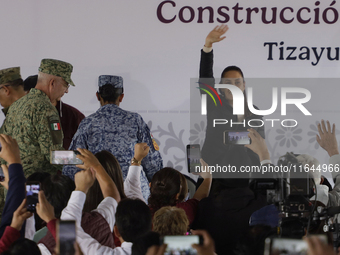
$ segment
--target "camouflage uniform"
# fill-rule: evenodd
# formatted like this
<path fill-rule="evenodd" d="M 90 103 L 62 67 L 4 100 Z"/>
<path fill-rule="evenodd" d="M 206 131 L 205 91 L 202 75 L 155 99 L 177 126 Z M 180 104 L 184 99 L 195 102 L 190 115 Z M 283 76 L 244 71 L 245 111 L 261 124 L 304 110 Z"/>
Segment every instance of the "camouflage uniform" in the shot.
<path fill-rule="evenodd" d="M 10 106 L 3 125 L 0 132 L 11 136 L 17 140 L 20 150 L 20 154 L 24 171 L 26 177 L 37 171 L 41 171 L 53 173 L 62 169 L 62 166 L 50 164 L 50 150 L 63 150 L 62 144 L 63 138 L 63 134 L 58 113 L 56 109 L 51 103 L 49 98 L 43 91 L 36 89 L 32 89 L 27 95 L 19 99 Z M 69 84 L 75 86 L 71 78 L 71 73 L 73 69 L 71 64 L 59 60 L 51 59 L 43 59 L 39 68 L 39 72 L 61 77 Z"/>
<path fill-rule="evenodd" d="M 93 114 L 85 118 L 80 124 L 76 133 L 73 138 L 69 150 L 75 150 L 78 148 L 84 148 L 90 150 L 93 154 L 105 150 L 112 153 L 117 159 L 120 165 L 125 180 L 131 161 L 134 155 L 134 144 L 143 142 L 147 143 L 150 148 L 149 154 L 142 160 L 143 171 L 141 177 L 141 185 L 143 196 L 146 201 L 150 193 L 148 185 L 155 173 L 163 167 L 163 161 L 156 145 L 154 146 L 151 134 L 147 125 L 139 114 L 127 111 L 122 109 L 116 104 L 106 104 L 99 109 Z M 99 77 L 99 86 L 112 83 L 116 89 L 123 89 L 122 84 L 122 78 L 118 76 L 112 76 L 104 75 Z M 76 172 L 81 170 L 72 165 L 65 165 L 63 169 L 63 174 L 73 178 Z"/>
<path fill-rule="evenodd" d="M 6 82 L 7 83 L 14 81 L 18 79 L 21 79 L 20 71 L 20 67 L 11 67 L 13 68 L 9 68 L 1 70 L 0 71 L 0 87 L 5 86 L 6 86 Z M 4 209 L 6 193 L 7 193 L 7 191 L 1 184 L 0 189 L 0 217 L 1 219 L 3 209 Z M 6 117 L 6 115 L 9 108 L 10 107 L 5 107 L 7 108 L 3 108 L 2 110 Z M 0 129 L 0 133 L 2 133 L 1 130 L 3 129 Z"/>
<path fill-rule="evenodd" d="M 24 171 L 26 177 L 37 171 L 42 171 L 54 173 L 57 169 L 61 170 L 61 166 L 51 165 L 50 162 L 50 150 L 63 150 L 62 145 L 63 135 L 57 110 L 51 103 L 47 95 L 43 92 L 37 89 L 31 89 L 31 91 L 25 96 L 19 99 L 10 106 L 4 123 L 2 129 L 3 133 L 11 136 L 17 140 L 20 150 L 20 154 Z"/>

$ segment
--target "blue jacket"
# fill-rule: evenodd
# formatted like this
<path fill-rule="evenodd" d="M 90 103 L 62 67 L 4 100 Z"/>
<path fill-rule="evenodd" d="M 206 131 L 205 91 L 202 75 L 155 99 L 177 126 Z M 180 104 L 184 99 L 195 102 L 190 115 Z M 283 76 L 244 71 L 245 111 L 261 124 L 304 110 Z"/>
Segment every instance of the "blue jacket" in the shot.
<path fill-rule="evenodd" d="M 149 154 L 142 160 L 143 171 L 141 175 L 141 186 L 144 199 L 147 201 L 149 194 L 149 183 L 155 173 L 163 167 L 163 162 L 160 153 L 154 148 L 150 131 L 147 125 L 139 114 L 127 111 L 114 104 L 108 104 L 101 107 L 93 114 L 83 119 L 79 126 L 77 131 L 72 140 L 69 150 L 75 150 L 78 148 L 84 148 L 90 150 L 93 154 L 105 150 L 112 153 L 117 159 L 120 165 L 125 180 L 131 161 L 134 155 L 134 144 L 143 142 L 147 143 L 150 148 Z M 76 172 L 81 170 L 71 165 L 65 165 L 63 169 L 63 174 L 68 176 L 73 179 Z"/>

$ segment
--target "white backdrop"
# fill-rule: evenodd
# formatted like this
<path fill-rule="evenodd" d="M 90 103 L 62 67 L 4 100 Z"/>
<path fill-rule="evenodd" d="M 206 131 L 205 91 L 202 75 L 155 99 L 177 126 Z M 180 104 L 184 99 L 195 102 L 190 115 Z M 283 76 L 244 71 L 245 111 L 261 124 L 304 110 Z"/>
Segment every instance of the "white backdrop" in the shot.
<path fill-rule="evenodd" d="M 290 0 L 228 1 L 186 0 L 182 1 L 128 0 L 123 1 L 113 0 L 60 0 L 56 1 L 20 0 L 2 0 L 0 11 L 0 31 L 2 31 L 0 69 L 20 65 L 23 78 L 35 74 L 42 58 L 55 58 L 72 63 L 74 67 L 72 78 L 77 87 L 71 88 L 62 100 L 76 107 L 87 116 L 98 109 L 99 105 L 95 97 L 98 76 L 102 74 L 112 74 L 124 76 L 125 97 L 121 107 L 128 110 L 139 112 L 150 127 L 154 136 L 158 140 L 165 165 L 172 166 L 181 171 L 186 171 L 185 156 L 185 145 L 189 143 L 190 130 L 189 121 L 190 78 L 197 78 L 200 53 L 206 36 L 224 17 L 218 13 L 219 8 L 229 15 L 227 38 L 214 46 L 216 77 L 228 65 L 239 65 L 247 78 L 340 78 L 339 58 L 332 61 L 327 58 L 327 47 L 331 47 L 331 56 L 335 57 L 340 45 L 340 20 L 328 25 L 324 19 L 331 21 L 338 17 L 339 4 L 331 1 L 294 1 Z M 326 162 L 328 156 L 315 143 L 307 132 L 313 132 L 313 124 L 322 117 L 336 123 L 340 129 L 339 104 L 336 98 L 340 90 L 335 81 L 332 85 L 324 84 L 311 96 L 317 102 L 325 102 L 325 108 L 310 118 L 310 122 L 303 127 L 302 138 L 298 146 L 287 148 L 278 146 L 277 135 L 268 136 L 268 143 L 273 150 L 276 143 L 280 150 L 276 150 L 274 157 L 289 150 L 298 153 L 308 150 L 310 154 L 317 156 L 321 162 Z M 277 8 L 276 24 L 264 24 L 261 20 L 261 10 L 266 6 L 268 20 L 271 15 L 271 8 Z M 284 59 L 290 54 L 286 47 L 297 47 L 292 56 L 298 56 L 296 60 L 279 60 L 279 48 L 283 40 Z M 209 10 L 204 12 L 202 23 L 198 23 L 199 9 L 210 5 L 214 13 L 213 22 L 209 23 Z M 300 48 L 304 46 L 310 49 L 310 60 L 299 60 Z M 160 11 L 166 20 L 176 16 L 172 23 L 163 23 L 156 14 L 161 3 L 165 3 Z M 292 7 L 284 12 L 286 19 L 295 18 L 290 24 L 284 24 L 280 19 L 280 11 L 286 7 Z M 273 48 L 273 60 L 269 60 L 269 46 L 264 46 L 264 42 L 277 42 L 278 46 Z M 259 8 L 259 13 L 251 13 L 251 24 L 247 24 L 247 8 Z M 180 20 L 181 8 L 184 20 L 190 20 L 190 8 L 194 11 L 194 16 L 191 22 L 185 23 Z M 235 7 L 238 3 L 239 8 L 238 19 L 244 19 L 238 25 L 235 21 Z M 312 65 L 316 60 L 313 47 L 318 55 L 325 48 L 317 65 Z M 306 24 L 302 24 L 297 18 L 300 9 L 303 20 L 312 19 Z M 336 13 L 330 10 L 324 15 L 324 10 L 331 6 Z M 276 131 L 266 127 L 266 131 L 274 135 Z M 319 25 L 314 17 L 319 11 Z"/>

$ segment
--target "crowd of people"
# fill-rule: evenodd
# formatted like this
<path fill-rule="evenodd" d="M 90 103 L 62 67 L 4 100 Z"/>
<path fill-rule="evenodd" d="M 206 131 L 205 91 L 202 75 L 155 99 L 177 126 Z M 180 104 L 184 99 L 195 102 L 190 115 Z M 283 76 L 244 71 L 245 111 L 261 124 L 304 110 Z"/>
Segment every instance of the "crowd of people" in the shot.
<path fill-rule="evenodd" d="M 0 155 L 3 173 L 1 196 L 0 254 L 96 254 L 143 255 L 180 254 L 221 255 L 228 254 L 237 255 L 264 254 L 266 238 L 278 237 L 278 229 L 280 222 L 279 212 L 275 205 L 269 205 L 265 196 L 251 185 L 250 177 L 233 179 L 229 178 L 215 178 L 210 171 L 198 171 L 199 179 L 191 196 L 188 192 L 189 180 L 184 174 L 170 167 L 164 167 L 159 148 L 143 118 L 138 114 L 119 108 L 124 97 L 123 78 L 115 75 L 100 75 L 98 81 L 98 90 L 96 94 L 100 107 L 95 113 L 87 117 L 75 108 L 62 102 L 61 98 L 74 83 L 71 78 L 73 68 L 71 64 L 56 59 L 42 59 L 37 75 L 30 76 L 24 81 L 21 77 L 19 66 L 0 70 L 0 102 L 6 117 L 0 129 Z M 222 137 L 226 127 L 214 129 L 208 126 L 204 145 L 202 149 L 201 169 L 209 169 L 210 164 L 231 164 L 237 167 L 244 165 L 271 165 L 270 154 L 266 145 L 263 127 L 255 129 L 246 126 L 251 143 L 244 145 L 224 144 Z M 200 76 L 200 86 L 214 87 L 212 45 L 223 40 L 229 27 L 222 25 L 213 29 L 208 35 L 201 53 Z M 214 118 L 232 119 L 236 122 L 262 118 L 252 114 L 246 105 L 244 115 L 232 115 L 233 97 L 228 89 L 218 89 L 222 105 L 218 108 L 209 100 L 207 107 L 207 120 Z M 325 206 L 340 206 L 340 178 L 336 179 L 334 187 L 327 186 L 324 176 L 313 174 L 315 194 L 309 201 Z M 322 120 L 318 127 L 317 143 L 328 152 L 330 165 L 340 164 L 340 157 L 335 132 L 335 125 Z M 307 227 L 305 238 L 309 255 L 334 254 L 332 237 L 328 235 L 328 243 L 308 234 L 313 232 Z M 243 73 L 239 67 L 229 66 L 223 70 L 220 83 L 233 84 L 246 93 Z M 76 156 L 83 164 L 53 164 L 51 151 L 60 150 L 77 151 Z M 187 248 L 172 247 L 170 243 L 162 243 L 166 236 L 176 236 L 185 245 L 190 235 L 199 235 L 203 242 L 189 243 Z M 302 155 L 297 160 L 302 164 L 317 166 L 318 162 L 309 156 Z M 62 226 L 66 221 L 69 225 L 68 230 L 63 232 Z M 317 234 L 324 233 L 316 226 L 312 226 Z"/>

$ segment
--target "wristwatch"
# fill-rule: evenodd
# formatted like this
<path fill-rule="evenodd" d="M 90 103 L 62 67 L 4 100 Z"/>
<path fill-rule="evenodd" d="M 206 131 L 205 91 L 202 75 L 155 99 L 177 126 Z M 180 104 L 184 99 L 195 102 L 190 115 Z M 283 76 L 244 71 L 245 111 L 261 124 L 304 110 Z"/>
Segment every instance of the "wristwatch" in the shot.
<path fill-rule="evenodd" d="M 141 161 L 138 161 L 137 158 L 136 160 L 134 156 L 132 160 L 131 158 L 131 164 L 134 164 L 141 165 Z"/>

